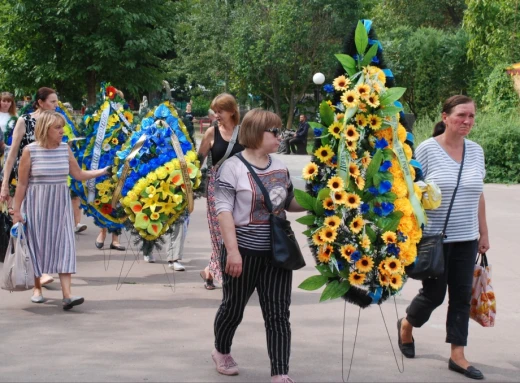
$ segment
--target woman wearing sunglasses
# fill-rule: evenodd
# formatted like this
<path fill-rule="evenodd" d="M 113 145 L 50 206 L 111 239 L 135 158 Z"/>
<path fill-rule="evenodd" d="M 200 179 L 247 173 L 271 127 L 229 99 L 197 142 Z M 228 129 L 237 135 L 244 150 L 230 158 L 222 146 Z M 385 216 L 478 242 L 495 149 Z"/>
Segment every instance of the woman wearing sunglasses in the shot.
<path fill-rule="evenodd" d="M 279 160 L 269 155 L 276 152 L 280 143 L 279 135 L 282 123 L 276 114 L 260 109 L 253 109 L 247 113 L 243 120 L 239 134 L 239 141 L 245 147 L 244 151 L 228 159 L 219 170 L 216 181 L 216 207 L 224 245 L 221 257 L 221 264 L 223 268 L 223 299 L 214 321 L 215 341 L 215 350 L 211 353 L 218 372 L 225 375 L 238 375 L 238 367 L 230 353 L 234 334 L 242 319 L 245 307 L 251 295 L 257 290 L 266 328 L 268 352 L 271 362 L 271 372 L 272 382 L 293 382 L 288 376 L 291 339 L 291 332 L 289 318 L 289 308 L 291 300 L 292 271 L 274 267 L 271 262 L 271 250 L 269 213 L 264 202 L 263 195 L 242 159 L 249 163 L 268 191 L 272 204 L 273 212 L 276 216 L 285 217 L 287 211 L 303 211 L 294 198 L 293 188 L 287 167 Z"/>

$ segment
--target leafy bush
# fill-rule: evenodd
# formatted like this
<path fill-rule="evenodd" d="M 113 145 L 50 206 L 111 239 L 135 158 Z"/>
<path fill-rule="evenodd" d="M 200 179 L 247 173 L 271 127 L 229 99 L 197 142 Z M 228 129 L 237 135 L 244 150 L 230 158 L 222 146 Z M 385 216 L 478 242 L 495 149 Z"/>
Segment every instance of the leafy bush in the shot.
<path fill-rule="evenodd" d="M 203 117 L 208 115 L 208 111 L 210 107 L 212 101 L 203 96 L 194 96 L 192 99 L 192 114 L 197 117 Z"/>
<path fill-rule="evenodd" d="M 506 71 L 506 68 L 510 65 L 502 64 L 495 67 L 486 81 L 487 86 L 486 87 L 487 90 L 482 100 L 485 110 L 496 112 L 509 112 L 513 109 L 518 109 L 520 102 L 519 96 L 514 89 L 513 81 Z"/>

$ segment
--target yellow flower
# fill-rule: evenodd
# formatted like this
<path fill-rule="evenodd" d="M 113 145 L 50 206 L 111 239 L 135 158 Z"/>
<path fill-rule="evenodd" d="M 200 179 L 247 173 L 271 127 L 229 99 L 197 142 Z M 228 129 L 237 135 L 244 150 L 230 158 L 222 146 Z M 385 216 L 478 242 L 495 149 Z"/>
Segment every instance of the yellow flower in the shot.
<path fill-rule="evenodd" d="M 160 214 L 156 212 L 154 212 L 150 215 L 150 219 L 154 221 L 156 221 L 160 218 Z"/>
<path fill-rule="evenodd" d="M 331 159 L 334 155 L 334 153 L 329 145 L 325 145 L 316 150 L 314 154 L 320 161 L 325 163 L 326 162 Z"/>
<path fill-rule="evenodd" d="M 112 138 L 111 142 L 113 145 L 117 145 L 119 143 L 118 139 L 114 137 L 115 138 Z"/>
<path fill-rule="evenodd" d="M 357 91 L 360 97 L 364 99 L 370 94 L 370 86 L 366 84 L 360 84 L 354 87 L 355 91 Z"/>
<path fill-rule="evenodd" d="M 399 198 L 394 201 L 394 206 L 396 211 L 401 211 L 404 215 L 405 216 L 410 216 L 414 213 L 413 212 L 412 206 L 408 198 Z"/>
<path fill-rule="evenodd" d="M 101 203 L 108 203 L 110 200 L 109 196 L 105 195 L 101 198 Z"/>
<path fill-rule="evenodd" d="M 360 171 L 358 165 L 354 163 L 350 163 L 349 166 L 349 172 L 352 177 L 356 177 L 360 176 Z"/>
<path fill-rule="evenodd" d="M 394 181 L 392 185 L 391 191 L 396 194 L 398 198 L 403 198 L 407 196 L 408 192 L 408 190 L 405 181 L 401 178 L 394 177 Z"/>
<path fill-rule="evenodd" d="M 375 108 L 376 108 L 380 105 L 379 98 L 376 94 L 372 93 L 366 99 L 367 104 L 372 107 Z"/>
<path fill-rule="evenodd" d="M 355 117 L 356 122 L 359 127 L 365 127 L 367 124 L 367 120 L 364 114 L 357 114 Z"/>
<path fill-rule="evenodd" d="M 359 95 L 356 91 L 350 90 L 345 92 L 344 93 L 340 99 L 346 108 L 350 108 L 355 107 L 358 105 L 359 101 Z"/>
<path fill-rule="evenodd" d="M 357 148 L 357 141 L 352 141 L 346 140 L 345 143 L 345 145 L 350 152 L 352 152 L 356 150 Z"/>
<path fill-rule="evenodd" d="M 412 158 L 413 154 L 413 152 L 411 148 L 407 143 L 403 144 L 404 151 L 409 162 Z"/>
<path fill-rule="evenodd" d="M 355 272 L 351 272 L 349 276 L 349 281 L 351 285 L 360 285 L 364 283 L 366 276 L 365 274 Z"/>
<path fill-rule="evenodd" d="M 371 242 L 369 238 L 365 233 L 362 237 L 361 247 L 367 250 L 370 248 L 371 244 Z"/>
<path fill-rule="evenodd" d="M 336 115 L 336 119 L 337 121 L 341 121 L 344 117 L 344 113 L 337 113 Z"/>
<path fill-rule="evenodd" d="M 359 138 L 359 134 L 357 130 L 354 125 L 350 124 L 345 127 L 345 135 L 347 140 L 352 141 L 357 141 Z"/>
<path fill-rule="evenodd" d="M 331 189 L 333 191 L 340 191 L 344 189 L 344 184 L 343 180 L 339 177 L 337 176 L 333 176 L 335 177 L 330 178 L 328 182 L 327 183 L 327 187 Z"/>
<path fill-rule="evenodd" d="M 350 85 L 351 81 L 343 75 L 342 75 L 333 80 L 333 85 L 336 91 L 343 91 L 347 90 L 349 85 Z"/>
<path fill-rule="evenodd" d="M 322 240 L 319 234 L 320 234 L 320 232 L 317 232 L 312 236 L 312 240 L 315 245 L 320 246 L 324 245 L 326 242 Z"/>
<path fill-rule="evenodd" d="M 371 114 L 367 116 L 368 120 L 368 123 L 373 130 L 377 130 L 381 128 L 382 124 L 382 120 L 379 116 L 372 114 Z"/>
<path fill-rule="evenodd" d="M 108 126 L 113 126 L 119 122 L 120 121 L 119 117 L 116 113 L 112 113 L 114 114 L 111 114 L 108 120 Z"/>
<path fill-rule="evenodd" d="M 359 111 L 360 111 L 364 113 L 368 112 L 367 111 L 366 104 L 362 102 L 359 102 L 358 107 Z"/>
<path fill-rule="evenodd" d="M 312 180 L 318 173 L 318 165 L 313 162 L 311 162 L 305 166 L 303 170 L 302 175 L 305 180 Z"/>
<path fill-rule="evenodd" d="M 408 249 L 404 250 L 401 250 L 399 254 L 399 260 L 404 264 L 402 265 L 406 266 L 410 265 L 415 262 L 416 256 L 417 256 L 416 247 L 415 245 L 410 245 Z"/>
<path fill-rule="evenodd" d="M 333 103 L 332 105 L 332 101 L 328 100 L 326 102 L 330 107 L 334 108 Z"/>
<path fill-rule="evenodd" d="M 332 200 L 333 200 L 335 204 L 345 204 L 347 200 L 347 193 L 344 191 L 337 191 L 332 193 Z"/>
<path fill-rule="evenodd" d="M 152 185 L 149 185 L 151 186 L 146 187 L 145 192 L 150 196 L 148 197 L 152 197 L 156 192 L 156 188 Z"/>
<path fill-rule="evenodd" d="M 388 273 L 392 274 L 392 275 L 397 273 L 400 272 L 402 265 L 400 261 L 394 257 L 390 257 L 383 261 L 384 263 L 384 268 Z"/>
<path fill-rule="evenodd" d="M 361 159 L 362 165 L 365 169 L 368 168 L 369 165 L 371 161 L 370 153 L 367 151 L 365 151 L 362 158 Z"/>
<path fill-rule="evenodd" d="M 414 226 L 413 216 L 404 216 L 399 220 L 398 230 L 404 233 L 408 233 L 412 231 Z"/>
<path fill-rule="evenodd" d="M 396 243 L 397 241 L 397 236 L 395 232 L 389 231 L 387 231 L 381 235 L 381 237 L 385 243 L 386 244 L 392 243 Z"/>
<path fill-rule="evenodd" d="M 147 180 L 150 184 L 151 183 L 157 180 L 157 175 L 154 173 L 156 172 L 153 172 L 149 173 L 146 177 L 146 182 Z"/>
<path fill-rule="evenodd" d="M 390 276 L 390 287 L 396 290 L 400 289 L 401 288 L 403 283 L 401 275 L 397 274 Z"/>
<path fill-rule="evenodd" d="M 94 201 L 94 205 L 97 206 L 98 206 L 102 203 L 101 202 L 99 199 L 95 199 Z"/>
<path fill-rule="evenodd" d="M 364 225 L 364 221 L 362 217 L 358 215 L 352 221 L 349 226 L 352 232 L 356 234 L 357 234 L 362 230 Z"/>
<path fill-rule="evenodd" d="M 333 202 L 332 198 L 329 197 L 323 200 L 323 207 L 327 210 L 334 210 L 334 200 Z"/>
<path fill-rule="evenodd" d="M 197 154 L 195 151 L 191 150 L 189 151 L 188 151 L 185 157 L 187 161 L 191 162 L 195 162 L 198 159 Z"/>
<path fill-rule="evenodd" d="M 398 138 L 401 143 L 404 143 L 406 140 L 407 136 L 407 132 L 403 125 L 400 122 L 398 125 Z"/>
<path fill-rule="evenodd" d="M 130 199 L 130 201 L 137 201 L 138 197 L 136 193 L 132 191 L 129 191 L 127 195 Z"/>
<path fill-rule="evenodd" d="M 180 168 L 180 161 L 176 158 L 171 161 L 170 161 L 172 165 L 175 170 L 179 170 Z"/>
<path fill-rule="evenodd" d="M 328 263 L 332 254 L 333 250 L 332 246 L 328 245 L 322 248 L 321 248 L 318 254 L 318 260 L 322 263 Z"/>
<path fill-rule="evenodd" d="M 367 273 L 371 271 L 373 267 L 374 264 L 373 259 L 365 255 L 357 261 L 355 265 L 358 270 L 362 273 Z"/>
<path fill-rule="evenodd" d="M 336 230 L 329 227 L 324 227 L 320 232 L 320 238 L 324 241 L 328 243 L 333 243 L 337 236 L 337 232 Z"/>
<path fill-rule="evenodd" d="M 360 197 L 356 194 L 352 193 L 348 193 L 347 192 L 345 205 L 350 208 L 353 209 L 357 208 L 360 205 L 361 201 Z"/>
<path fill-rule="evenodd" d="M 129 111 L 124 111 L 123 116 L 124 114 L 124 116 L 130 124 L 133 122 L 133 113 L 132 113 Z"/>
<path fill-rule="evenodd" d="M 363 177 L 359 176 L 358 176 L 355 181 L 356 185 L 358 188 L 358 189 L 362 191 L 364 189 L 365 185 L 365 181 Z"/>
<path fill-rule="evenodd" d="M 340 138 L 340 134 L 342 129 L 342 125 L 338 122 L 334 122 L 333 124 L 329 126 L 328 131 L 331 135 L 338 139 Z"/>
<path fill-rule="evenodd" d="M 380 94 L 382 90 L 382 88 L 380 84 L 378 83 L 374 83 L 373 82 L 372 87 L 375 92 Z"/>
<path fill-rule="evenodd" d="M 333 215 L 335 216 L 330 216 L 326 218 L 325 217 L 324 224 L 327 226 L 335 230 L 338 228 L 341 223 L 341 218 L 337 216 Z"/>
<path fill-rule="evenodd" d="M 379 273 L 379 281 L 381 286 L 388 286 L 390 282 L 390 280 L 389 276 L 385 273 Z"/>
<path fill-rule="evenodd" d="M 353 245 L 349 244 L 348 244 L 346 245 L 345 245 L 340 248 L 341 256 L 350 262 L 352 253 L 353 253 L 357 250 L 356 249 Z"/>
<path fill-rule="evenodd" d="M 162 180 L 168 177 L 169 175 L 165 167 L 164 166 L 160 166 L 162 167 L 157 168 L 155 172 L 158 178 Z"/>

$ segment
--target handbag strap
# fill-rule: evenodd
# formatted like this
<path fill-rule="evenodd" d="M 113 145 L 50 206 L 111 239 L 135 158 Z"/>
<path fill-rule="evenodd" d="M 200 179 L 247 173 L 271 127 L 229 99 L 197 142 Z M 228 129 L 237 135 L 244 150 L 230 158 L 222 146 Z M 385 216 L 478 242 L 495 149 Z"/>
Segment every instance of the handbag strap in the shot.
<path fill-rule="evenodd" d="M 265 187 L 256 173 L 249 162 L 243 158 L 242 153 L 235 154 L 245 165 L 247 167 L 253 178 L 259 187 L 264 197 L 264 202 L 269 213 L 270 214 L 272 214 L 272 204 L 268 193 Z"/>
<path fill-rule="evenodd" d="M 462 158 L 459 170 L 456 187 L 455 187 L 450 203 L 445 222 L 444 227 L 442 233 L 444 237 L 445 235 L 449 219 L 453 205 L 456 194 L 460 183 L 461 175 L 463 168 L 465 157 L 465 142 L 464 140 Z"/>
<path fill-rule="evenodd" d="M 237 140 L 238 135 L 240 127 L 240 125 L 236 125 L 233 131 L 232 136 L 228 144 L 226 151 L 224 155 L 215 165 L 217 168 L 228 158 L 231 153 L 234 146 Z"/>

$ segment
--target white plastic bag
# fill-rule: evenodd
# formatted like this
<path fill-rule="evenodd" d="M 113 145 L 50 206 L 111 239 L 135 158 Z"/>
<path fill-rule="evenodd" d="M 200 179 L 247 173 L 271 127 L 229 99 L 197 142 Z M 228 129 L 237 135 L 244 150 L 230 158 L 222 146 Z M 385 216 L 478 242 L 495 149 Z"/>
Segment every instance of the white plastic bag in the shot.
<path fill-rule="evenodd" d="M 4 265 L 0 282 L 0 287 L 5 290 L 14 291 L 24 291 L 32 289 L 34 286 L 34 270 L 33 265 L 27 246 L 26 235 L 23 228 L 23 225 L 19 224 L 16 238 L 13 234 L 11 236 L 4 262 Z"/>

